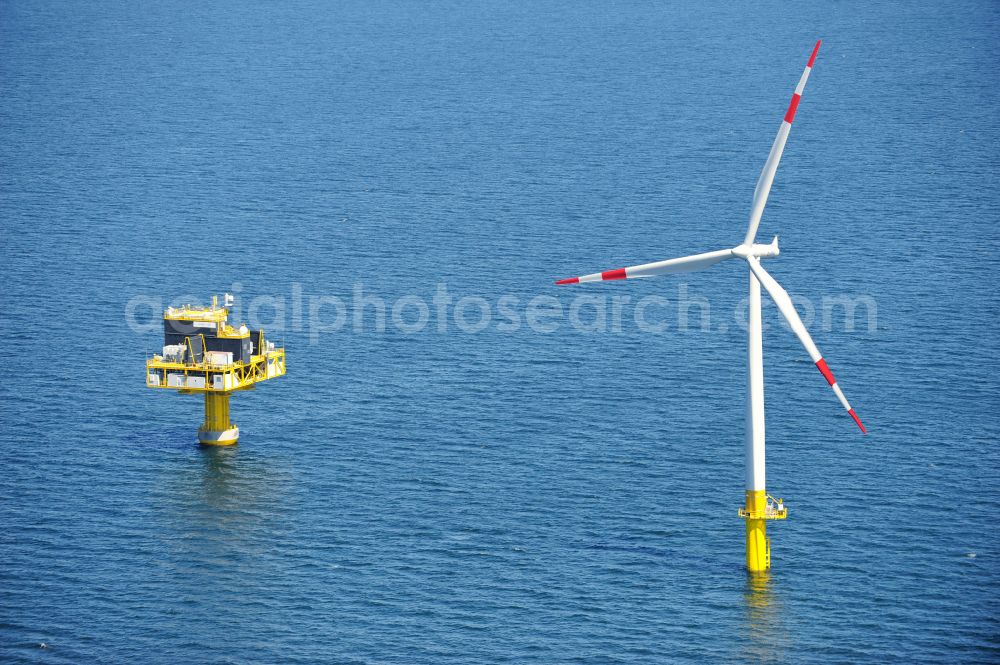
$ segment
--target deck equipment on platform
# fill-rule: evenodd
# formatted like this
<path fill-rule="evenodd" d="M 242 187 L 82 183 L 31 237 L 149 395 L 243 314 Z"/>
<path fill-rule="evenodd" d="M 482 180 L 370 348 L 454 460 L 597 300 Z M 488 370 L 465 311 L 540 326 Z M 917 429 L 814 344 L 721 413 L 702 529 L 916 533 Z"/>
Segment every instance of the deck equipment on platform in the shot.
<path fill-rule="evenodd" d="M 161 353 L 146 361 L 146 387 L 175 390 L 182 394 L 204 393 L 205 419 L 198 431 L 198 440 L 205 445 L 232 445 L 238 441 L 239 428 L 230 421 L 229 398 L 234 391 L 252 389 L 259 383 L 285 374 L 285 350 L 268 341 L 263 330 L 251 330 L 245 325 L 234 327 L 228 323 L 229 309 L 233 302 L 231 294 L 225 294 L 222 307 L 218 307 L 218 297 L 213 297 L 211 307 L 192 306 L 168 307 L 164 313 L 164 345 Z"/>
<path fill-rule="evenodd" d="M 736 247 L 560 280 L 559 285 L 640 278 L 702 270 L 727 259 L 738 258 L 747 262 L 749 282 L 748 347 L 748 392 L 746 430 L 746 486 L 745 505 L 738 513 L 746 522 L 746 566 L 751 573 L 764 573 L 770 568 L 770 542 L 766 535 L 766 521 L 787 518 L 787 510 L 781 500 L 774 500 L 765 491 L 765 435 L 761 308 L 761 284 L 765 288 L 844 408 L 863 433 L 865 428 L 841 390 L 795 309 L 788 294 L 762 266 L 759 259 L 779 256 L 777 237 L 768 245 L 754 243 L 756 234 L 781 156 L 805 86 L 820 47 L 818 40 L 801 77 L 755 188 L 748 227 L 743 243 Z"/>

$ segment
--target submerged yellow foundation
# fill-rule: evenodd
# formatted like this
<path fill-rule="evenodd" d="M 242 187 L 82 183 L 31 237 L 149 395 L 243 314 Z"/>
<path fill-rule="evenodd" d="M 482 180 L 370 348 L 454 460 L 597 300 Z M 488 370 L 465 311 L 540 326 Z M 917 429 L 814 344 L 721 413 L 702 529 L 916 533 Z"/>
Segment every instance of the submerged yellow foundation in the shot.
<path fill-rule="evenodd" d="M 746 495 L 745 513 L 746 529 L 746 563 L 748 571 L 752 573 L 764 573 L 770 569 L 770 544 L 766 532 L 766 519 L 762 516 L 766 515 L 767 501 L 766 490 L 747 490 Z"/>
<path fill-rule="evenodd" d="M 199 442 L 205 445 L 214 445 L 223 446 L 237 444 L 239 433 L 238 427 L 230 422 L 230 412 L 229 405 L 230 393 L 226 392 L 212 393 L 207 391 L 204 396 L 205 402 L 205 420 L 198 432 Z"/>

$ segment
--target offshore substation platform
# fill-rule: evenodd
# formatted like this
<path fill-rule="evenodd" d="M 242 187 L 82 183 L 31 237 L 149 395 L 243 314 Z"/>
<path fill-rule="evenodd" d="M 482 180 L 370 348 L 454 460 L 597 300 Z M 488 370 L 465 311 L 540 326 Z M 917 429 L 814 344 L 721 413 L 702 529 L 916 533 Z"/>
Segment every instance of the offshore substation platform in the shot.
<path fill-rule="evenodd" d="M 183 394 L 204 394 L 205 420 L 197 432 L 200 444 L 222 446 L 235 444 L 239 436 L 239 428 L 230 421 L 229 398 L 234 391 L 255 389 L 256 384 L 285 374 L 285 350 L 267 341 L 263 330 L 251 330 L 246 325 L 232 326 L 228 323 L 229 309 L 233 303 L 233 296 L 224 294 L 222 307 L 218 307 L 218 298 L 213 296 L 211 307 L 192 306 L 168 307 L 164 312 L 164 345 L 161 353 L 146 361 L 146 387 L 173 390 Z"/>

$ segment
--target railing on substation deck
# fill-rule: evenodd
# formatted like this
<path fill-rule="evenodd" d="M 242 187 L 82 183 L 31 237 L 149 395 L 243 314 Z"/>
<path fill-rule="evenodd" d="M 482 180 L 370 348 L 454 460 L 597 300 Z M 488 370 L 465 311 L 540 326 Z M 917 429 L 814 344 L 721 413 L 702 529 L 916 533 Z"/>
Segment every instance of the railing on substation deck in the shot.
<path fill-rule="evenodd" d="M 205 362 L 194 364 L 167 362 L 155 358 L 147 359 L 146 367 L 147 371 L 146 381 L 147 387 L 204 392 L 224 392 L 246 388 L 258 382 L 268 380 L 267 371 L 268 359 L 273 359 L 279 370 L 275 377 L 285 374 L 285 350 L 282 348 L 252 358 L 250 363 L 241 363 L 230 366 L 221 366 Z M 211 379 L 217 375 L 231 375 L 234 380 L 231 386 L 220 388 L 215 388 Z M 185 386 L 168 385 L 168 374 L 183 373 Z M 205 378 L 205 387 L 187 387 L 187 378 L 193 375 Z M 150 374 L 155 372 L 159 378 L 159 384 L 150 383 Z"/>

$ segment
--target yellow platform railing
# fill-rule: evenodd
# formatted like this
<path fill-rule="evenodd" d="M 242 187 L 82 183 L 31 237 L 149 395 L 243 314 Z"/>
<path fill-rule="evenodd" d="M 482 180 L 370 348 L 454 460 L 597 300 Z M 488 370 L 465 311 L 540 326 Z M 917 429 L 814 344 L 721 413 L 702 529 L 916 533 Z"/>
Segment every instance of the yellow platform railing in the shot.
<path fill-rule="evenodd" d="M 200 363 L 182 363 L 163 360 L 161 356 L 155 355 L 146 361 L 146 386 L 152 388 L 161 388 L 191 392 L 227 392 L 249 388 L 262 381 L 284 375 L 286 370 L 284 348 L 278 348 L 261 355 L 252 356 L 248 363 L 235 363 L 228 365 L 218 365 L 204 361 Z M 183 375 L 182 385 L 168 385 L 168 375 Z M 204 378 L 204 387 L 187 385 L 189 377 Z M 221 387 L 215 387 L 213 378 L 217 376 L 223 376 Z"/>
<path fill-rule="evenodd" d="M 775 520 L 787 518 L 787 508 L 781 499 L 775 499 L 772 495 L 767 495 L 767 501 L 763 510 L 749 510 L 745 507 L 739 507 L 739 517 L 746 519 L 760 519 Z"/>

